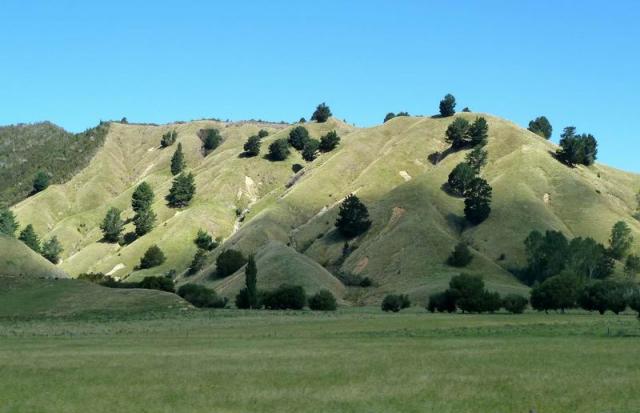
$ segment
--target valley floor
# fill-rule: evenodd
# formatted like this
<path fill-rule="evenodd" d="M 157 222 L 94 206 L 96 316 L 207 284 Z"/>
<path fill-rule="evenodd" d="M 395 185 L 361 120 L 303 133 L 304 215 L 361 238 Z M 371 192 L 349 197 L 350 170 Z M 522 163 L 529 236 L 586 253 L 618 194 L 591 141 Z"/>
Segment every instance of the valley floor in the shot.
<path fill-rule="evenodd" d="M 640 323 L 633 315 L 543 314 L 505 315 L 432 315 L 418 309 L 398 314 L 386 314 L 371 308 L 342 310 L 334 314 L 254 312 L 227 310 L 167 314 L 134 319 L 105 320 L 94 318 L 0 321 L 0 412 L 382 412 L 568 412 L 640 412 Z"/>

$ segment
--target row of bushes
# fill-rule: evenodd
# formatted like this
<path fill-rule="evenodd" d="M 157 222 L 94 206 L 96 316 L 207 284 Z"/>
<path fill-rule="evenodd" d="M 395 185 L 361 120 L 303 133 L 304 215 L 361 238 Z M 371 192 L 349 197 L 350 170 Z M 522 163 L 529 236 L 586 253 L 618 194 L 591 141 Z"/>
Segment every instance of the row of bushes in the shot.
<path fill-rule="evenodd" d="M 334 295 L 328 290 L 322 290 L 308 297 L 302 286 L 284 284 L 273 290 L 269 291 L 258 291 L 255 302 L 251 303 L 247 289 L 243 289 L 236 297 L 235 303 L 237 308 L 246 309 L 254 309 L 285 310 L 289 309 L 294 310 L 301 310 L 307 305 L 311 310 L 318 311 L 335 311 L 337 308 L 337 301 Z"/>

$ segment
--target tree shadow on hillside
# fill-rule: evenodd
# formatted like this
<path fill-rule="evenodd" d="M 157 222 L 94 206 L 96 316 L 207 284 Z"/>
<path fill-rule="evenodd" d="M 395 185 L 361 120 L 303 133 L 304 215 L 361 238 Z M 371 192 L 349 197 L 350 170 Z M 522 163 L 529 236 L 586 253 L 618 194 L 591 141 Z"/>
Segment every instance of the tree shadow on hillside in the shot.
<path fill-rule="evenodd" d="M 452 213 L 448 213 L 445 217 L 447 224 L 459 235 L 467 228 L 468 224 L 465 218 Z"/>

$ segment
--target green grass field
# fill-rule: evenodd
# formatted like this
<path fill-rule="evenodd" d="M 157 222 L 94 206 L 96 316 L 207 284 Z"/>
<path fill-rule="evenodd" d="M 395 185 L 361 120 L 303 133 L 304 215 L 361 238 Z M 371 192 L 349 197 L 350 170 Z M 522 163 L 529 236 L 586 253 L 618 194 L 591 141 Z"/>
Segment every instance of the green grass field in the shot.
<path fill-rule="evenodd" d="M 465 315 L 433 315 L 416 308 L 400 314 L 383 314 L 376 308 L 357 308 L 330 314 L 310 313 L 243 312 L 230 310 L 159 313 L 135 319 L 66 318 L 0 321 L 0 412 L 439 412 L 556 412 L 640 412 L 640 323 L 633 315 L 603 316 L 585 314 Z"/>

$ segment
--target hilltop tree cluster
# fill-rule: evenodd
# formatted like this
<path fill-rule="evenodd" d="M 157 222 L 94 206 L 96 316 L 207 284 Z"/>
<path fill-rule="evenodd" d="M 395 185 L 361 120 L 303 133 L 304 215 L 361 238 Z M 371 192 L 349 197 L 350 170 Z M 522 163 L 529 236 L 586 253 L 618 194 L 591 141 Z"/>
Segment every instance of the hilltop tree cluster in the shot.
<path fill-rule="evenodd" d="M 384 118 L 383 123 L 385 123 L 390 120 L 396 117 L 410 116 L 408 112 L 398 112 L 397 114 L 392 112 L 389 112 Z"/>
<path fill-rule="evenodd" d="M 289 146 L 301 152 L 301 156 L 308 162 L 312 162 L 317 157 L 319 152 L 329 152 L 336 148 L 340 141 L 340 138 L 336 131 L 330 131 L 319 140 L 311 137 L 307 129 L 303 126 L 297 126 L 292 129 L 289 134 L 288 139 L 281 138 L 276 140 L 269 145 L 269 158 L 273 161 L 281 161 L 286 159 L 291 153 Z"/>
<path fill-rule="evenodd" d="M 559 160 L 569 166 L 574 166 L 580 164 L 588 166 L 593 164 L 597 158 L 597 141 L 593 135 L 589 134 L 576 134 L 576 128 L 572 126 L 564 128 L 559 144 L 561 148 L 557 150 L 556 155 Z"/>

